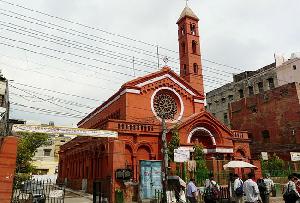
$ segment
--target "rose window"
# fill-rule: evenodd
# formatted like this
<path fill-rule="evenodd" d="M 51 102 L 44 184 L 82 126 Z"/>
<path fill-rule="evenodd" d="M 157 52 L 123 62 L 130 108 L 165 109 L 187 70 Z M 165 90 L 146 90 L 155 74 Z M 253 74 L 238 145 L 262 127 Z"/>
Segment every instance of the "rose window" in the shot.
<path fill-rule="evenodd" d="M 158 117 L 166 119 L 173 119 L 177 112 L 177 105 L 175 99 L 171 96 L 167 94 L 158 94 L 160 95 L 156 95 L 153 102 L 154 110 Z"/>

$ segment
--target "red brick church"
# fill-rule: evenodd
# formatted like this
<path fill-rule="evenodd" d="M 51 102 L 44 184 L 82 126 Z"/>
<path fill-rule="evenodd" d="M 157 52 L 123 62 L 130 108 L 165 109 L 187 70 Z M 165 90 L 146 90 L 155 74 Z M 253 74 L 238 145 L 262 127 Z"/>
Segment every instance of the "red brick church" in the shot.
<path fill-rule="evenodd" d="M 187 5 L 182 12 L 177 22 L 178 26 L 179 55 L 180 59 L 180 74 L 175 73 L 170 67 L 165 66 L 159 71 L 137 78 L 122 85 L 120 89 L 112 96 L 78 123 L 78 127 L 83 128 L 109 130 L 118 132 L 118 138 L 102 138 L 78 137 L 61 147 L 59 166 L 59 180 L 67 180 L 69 186 L 75 189 L 82 189 L 82 179 L 86 179 L 88 192 L 92 190 L 92 180 L 100 180 L 111 177 L 110 191 L 114 194 L 115 189 L 120 187 L 120 183 L 115 180 L 115 170 L 122 168 L 131 168 L 133 172 L 133 181 L 139 182 L 140 160 L 161 160 L 161 138 L 162 130 L 160 114 L 163 106 L 169 109 L 170 119 L 166 120 L 168 130 L 177 125 L 180 138 L 180 145 L 193 148 L 194 142 L 202 143 L 208 159 L 212 159 L 217 156 L 224 160 L 241 159 L 250 159 L 248 132 L 233 131 L 229 129 L 205 110 L 204 103 L 204 92 L 198 23 L 199 19 Z"/>

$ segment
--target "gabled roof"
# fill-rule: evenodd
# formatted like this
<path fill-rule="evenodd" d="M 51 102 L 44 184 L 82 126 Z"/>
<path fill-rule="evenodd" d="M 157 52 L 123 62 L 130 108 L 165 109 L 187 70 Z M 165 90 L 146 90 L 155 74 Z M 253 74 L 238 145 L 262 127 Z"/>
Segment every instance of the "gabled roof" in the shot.
<path fill-rule="evenodd" d="M 204 95 L 202 95 L 188 83 L 177 74 L 173 71 L 172 71 L 170 67 L 164 66 L 161 70 L 144 76 L 136 78 L 136 79 L 129 81 L 123 85 L 122 84 L 122 88 L 130 87 L 131 88 L 139 88 L 145 85 L 156 81 L 165 78 L 163 77 L 168 77 L 184 89 L 194 96 L 199 97 L 204 99 Z"/>
<path fill-rule="evenodd" d="M 190 17 L 198 21 L 199 21 L 199 19 L 194 13 L 187 5 L 183 10 L 177 22 L 178 23 L 185 17 Z"/>
<path fill-rule="evenodd" d="M 205 110 L 202 111 L 198 113 L 193 114 L 182 121 L 180 125 L 179 124 L 178 129 L 182 128 L 187 125 L 202 117 L 206 117 L 213 123 L 217 126 L 219 127 L 228 133 L 232 135 L 232 133 L 230 129 L 225 125 L 218 120 L 214 117 L 208 112 Z"/>
<path fill-rule="evenodd" d="M 141 87 L 145 85 L 165 78 L 169 78 L 170 79 L 177 84 L 186 91 L 198 99 L 205 99 L 204 95 L 202 95 L 185 81 L 185 80 L 180 77 L 173 71 L 168 67 L 166 66 L 160 70 L 156 72 L 140 77 L 137 78 L 127 82 L 121 86 L 121 88 L 112 96 L 98 107 L 90 113 L 76 125 L 80 125 L 84 123 L 92 117 L 106 108 L 117 98 L 121 95 L 127 92 L 126 90 L 131 89 L 130 93 L 133 90 L 137 90 L 137 93 L 141 88 Z"/>

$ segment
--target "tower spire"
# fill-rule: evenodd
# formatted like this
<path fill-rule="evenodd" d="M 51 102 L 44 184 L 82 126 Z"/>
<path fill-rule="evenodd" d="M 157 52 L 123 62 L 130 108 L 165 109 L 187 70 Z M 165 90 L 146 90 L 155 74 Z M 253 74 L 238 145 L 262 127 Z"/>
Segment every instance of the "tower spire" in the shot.
<path fill-rule="evenodd" d="M 194 89 L 198 91 L 201 96 L 204 96 L 204 89 L 202 71 L 201 57 L 200 46 L 200 40 L 199 36 L 198 23 L 199 19 L 189 7 L 185 6 L 177 22 L 178 26 L 179 55 L 180 61 L 180 76 L 188 82 Z"/>

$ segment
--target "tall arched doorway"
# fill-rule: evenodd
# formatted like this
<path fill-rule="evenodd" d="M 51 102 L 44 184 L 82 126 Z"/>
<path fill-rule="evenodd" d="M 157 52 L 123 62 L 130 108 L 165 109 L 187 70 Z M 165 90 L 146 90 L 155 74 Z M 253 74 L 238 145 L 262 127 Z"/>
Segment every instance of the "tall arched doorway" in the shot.
<path fill-rule="evenodd" d="M 215 138 L 211 132 L 207 129 L 203 127 L 196 127 L 190 132 L 188 136 L 187 143 L 200 143 L 205 147 L 211 146 L 215 146 L 216 145 L 216 141 Z"/>

